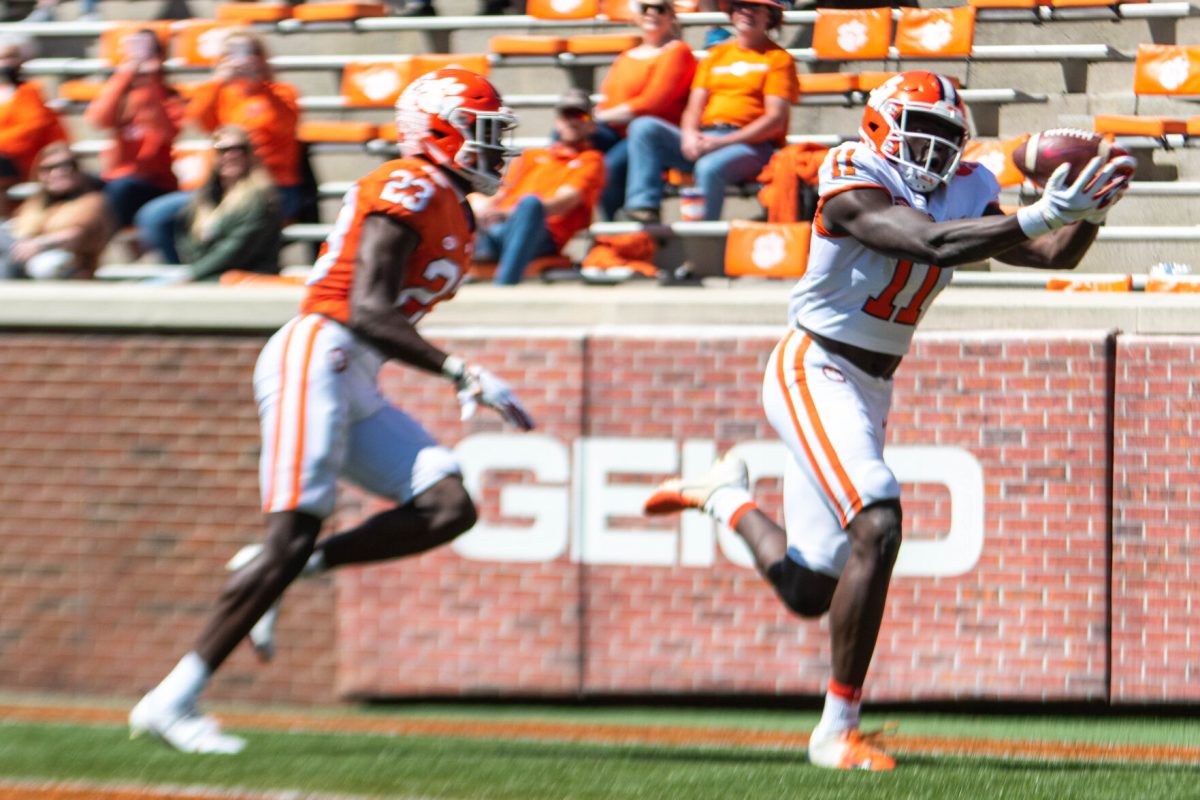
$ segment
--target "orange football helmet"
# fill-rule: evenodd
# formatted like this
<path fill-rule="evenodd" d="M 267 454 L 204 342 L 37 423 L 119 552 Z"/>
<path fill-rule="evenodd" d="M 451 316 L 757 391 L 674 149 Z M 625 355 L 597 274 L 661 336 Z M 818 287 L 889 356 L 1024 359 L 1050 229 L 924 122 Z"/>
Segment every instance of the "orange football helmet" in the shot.
<path fill-rule="evenodd" d="M 896 75 L 871 92 L 862 119 L 859 136 L 874 151 L 895 165 L 907 185 L 916 192 L 927 193 L 948 182 L 956 171 L 969 135 L 965 107 L 955 82 L 949 78 L 927 71 L 915 70 Z"/>
<path fill-rule="evenodd" d="M 498 189 L 505 158 L 516 153 L 506 143 L 517 119 L 502 103 L 500 95 L 488 80 L 469 70 L 450 67 L 436 70 L 418 77 L 401 92 L 395 104 L 398 140 L 402 154 L 406 156 L 422 155 L 461 176 L 477 191 L 493 195 Z"/>

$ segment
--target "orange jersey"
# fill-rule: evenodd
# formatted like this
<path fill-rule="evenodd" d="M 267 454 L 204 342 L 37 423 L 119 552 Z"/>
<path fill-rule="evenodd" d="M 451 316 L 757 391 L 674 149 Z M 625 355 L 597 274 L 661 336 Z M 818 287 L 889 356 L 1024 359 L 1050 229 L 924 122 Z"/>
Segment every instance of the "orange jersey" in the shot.
<path fill-rule="evenodd" d="M 734 39 L 713 47 L 706 58 L 699 62 L 692 88 L 705 89 L 710 93 L 701 120 L 701 126 L 728 125 L 743 127 L 765 113 L 765 97 L 769 95 L 782 97 L 792 104 L 798 99 L 798 81 L 794 61 L 787 51 L 772 42 L 763 52 L 741 48 Z"/>
<path fill-rule="evenodd" d="M 18 171 L 20 179 L 27 179 L 35 157 L 40 150 L 50 143 L 67 140 L 67 136 L 56 113 L 45 105 L 38 84 L 28 81 L 16 86 L 0 85 L 0 154 L 12 160 Z"/>
<path fill-rule="evenodd" d="M 549 148 L 527 148 L 507 168 L 502 187 L 495 199 L 495 209 L 510 212 L 525 195 L 534 195 L 544 200 L 551 198 L 562 186 L 571 186 L 581 194 L 582 202 L 566 213 L 547 216 L 546 227 L 557 247 L 561 249 L 574 234 L 590 225 L 594 207 L 604 186 L 605 168 L 602 154 L 593 148 L 580 151 L 555 141 Z"/>
<path fill-rule="evenodd" d="M 346 193 L 341 210 L 315 264 L 300 312 L 320 314 L 346 324 L 350 317 L 350 297 L 364 220 L 368 215 L 381 214 L 405 224 L 420 236 L 420 243 L 406 263 L 395 263 L 393 268 L 404 272 L 402 287 L 394 305 L 414 324 L 438 303 L 453 296 L 462 282 L 473 248 L 471 217 L 463 196 L 439 168 L 420 158 L 403 158 L 387 162 L 356 182 Z"/>
<path fill-rule="evenodd" d="M 199 86 L 192 95 L 187 114 L 202 128 L 211 132 L 224 125 L 239 125 L 247 130 L 255 153 L 279 186 L 297 186 L 300 182 L 300 145 L 297 134 L 299 111 L 296 88 L 284 83 L 252 83 L 241 79 L 227 82 L 211 81 Z"/>
<path fill-rule="evenodd" d="M 674 40 L 656 52 L 639 46 L 626 51 L 618 56 L 603 81 L 600 90 L 605 99 L 596 105 L 600 110 L 628 103 L 637 116 L 648 115 L 658 117 L 677 126 L 680 122 L 696 67 L 696 61 L 689 46 L 681 40 Z"/>

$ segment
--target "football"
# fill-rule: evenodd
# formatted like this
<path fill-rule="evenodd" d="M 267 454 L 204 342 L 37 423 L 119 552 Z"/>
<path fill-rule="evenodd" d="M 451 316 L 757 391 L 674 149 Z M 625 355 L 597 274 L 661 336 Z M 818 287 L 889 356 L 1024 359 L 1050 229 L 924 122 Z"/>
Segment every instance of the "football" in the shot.
<path fill-rule="evenodd" d="M 1106 160 L 1116 156 L 1127 155 L 1127 151 L 1094 133 L 1074 128 L 1056 128 L 1033 134 L 1013 151 L 1013 161 L 1018 170 L 1040 189 L 1060 164 L 1068 162 L 1071 166 L 1066 183 L 1072 183 L 1091 159 L 1097 155 Z"/>

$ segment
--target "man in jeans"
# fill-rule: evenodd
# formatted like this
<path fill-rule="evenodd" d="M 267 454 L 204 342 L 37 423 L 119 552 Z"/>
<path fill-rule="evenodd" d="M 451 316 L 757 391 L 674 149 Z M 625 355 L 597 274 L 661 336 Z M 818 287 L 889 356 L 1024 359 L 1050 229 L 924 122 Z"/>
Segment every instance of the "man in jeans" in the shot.
<path fill-rule="evenodd" d="M 592 146 L 591 137 L 595 129 L 590 98 L 584 90 L 573 88 L 564 93 L 556 105 L 555 140 L 546 148 L 530 148 L 508 166 L 500 192 L 491 197 L 475 194 L 470 196 L 477 221 L 474 259 L 479 262 L 498 261 L 494 282 L 505 286 L 518 283 L 530 263 L 536 258 L 558 254 L 574 234 L 590 225 L 593 211 L 604 185 L 605 169 L 602 154 Z"/>

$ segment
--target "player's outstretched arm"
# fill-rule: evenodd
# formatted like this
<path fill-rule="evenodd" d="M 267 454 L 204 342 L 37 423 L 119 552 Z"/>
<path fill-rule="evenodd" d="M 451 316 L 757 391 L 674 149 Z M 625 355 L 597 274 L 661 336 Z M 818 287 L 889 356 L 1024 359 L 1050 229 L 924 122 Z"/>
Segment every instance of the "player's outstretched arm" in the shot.
<path fill-rule="evenodd" d="M 406 224 L 383 215 L 368 215 L 364 220 L 351 295 L 351 313 L 349 325 L 356 333 L 369 340 L 386 355 L 427 371 L 442 374 L 455 384 L 464 419 L 471 417 L 480 404 L 493 409 L 509 424 L 521 430 L 531 430 L 534 426 L 533 419 L 506 384 L 484 368 L 467 364 L 462 359 L 448 354 L 425 340 L 395 304 L 402 291 L 408 262 L 420 242 L 419 234 Z"/>

